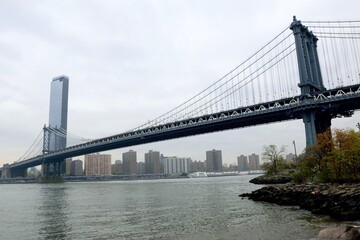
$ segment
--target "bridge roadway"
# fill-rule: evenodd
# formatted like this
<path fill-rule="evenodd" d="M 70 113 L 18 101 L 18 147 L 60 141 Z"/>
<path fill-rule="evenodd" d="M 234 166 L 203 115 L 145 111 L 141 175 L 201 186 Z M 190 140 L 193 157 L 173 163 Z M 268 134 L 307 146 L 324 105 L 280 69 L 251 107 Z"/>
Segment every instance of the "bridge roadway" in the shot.
<path fill-rule="evenodd" d="M 81 144 L 65 148 L 65 149 L 10 164 L 11 170 L 22 169 L 39 165 L 49 162 L 53 162 L 72 157 L 103 151 L 166 140 L 207 133 L 232 129 L 297 119 L 302 119 L 302 113 L 305 111 L 314 110 L 320 112 L 324 112 L 334 118 L 340 116 L 351 116 L 355 110 L 360 109 L 360 84 L 328 90 L 310 95 L 304 96 L 297 96 L 235 109 L 220 112 L 168 123 L 133 131 L 98 139 Z"/>

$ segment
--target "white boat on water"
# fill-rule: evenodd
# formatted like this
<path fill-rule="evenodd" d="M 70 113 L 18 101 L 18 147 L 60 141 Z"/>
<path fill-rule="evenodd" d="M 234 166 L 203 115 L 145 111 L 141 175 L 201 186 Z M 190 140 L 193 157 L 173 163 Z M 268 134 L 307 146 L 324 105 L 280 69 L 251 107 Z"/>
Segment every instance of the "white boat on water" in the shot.
<path fill-rule="evenodd" d="M 207 173 L 205 172 L 195 172 L 188 175 L 190 178 L 196 178 L 207 177 Z"/>

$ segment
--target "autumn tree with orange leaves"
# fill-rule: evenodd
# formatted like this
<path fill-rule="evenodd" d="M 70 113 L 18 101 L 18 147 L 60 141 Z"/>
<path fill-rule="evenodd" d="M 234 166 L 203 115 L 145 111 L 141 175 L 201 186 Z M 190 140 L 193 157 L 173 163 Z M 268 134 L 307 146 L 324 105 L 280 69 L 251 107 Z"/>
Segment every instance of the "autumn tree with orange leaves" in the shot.
<path fill-rule="evenodd" d="M 303 159 L 299 165 L 300 171 L 295 175 L 295 179 L 300 180 L 316 180 L 322 182 L 360 182 L 360 133 L 353 130 L 344 130 L 336 129 L 332 131 L 329 130 L 317 136 L 318 143 L 311 147 L 307 148 Z"/>

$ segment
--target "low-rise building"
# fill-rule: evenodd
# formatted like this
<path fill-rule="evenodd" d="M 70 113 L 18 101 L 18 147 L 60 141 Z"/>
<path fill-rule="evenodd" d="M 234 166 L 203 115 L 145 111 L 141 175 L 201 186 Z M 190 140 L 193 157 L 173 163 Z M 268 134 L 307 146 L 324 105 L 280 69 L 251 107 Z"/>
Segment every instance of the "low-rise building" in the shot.
<path fill-rule="evenodd" d="M 205 166 L 205 162 L 201 161 L 193 161 L 191 164 L 191 166 L 190 171 L 193 172 L 204 172 L 206 171 Z"/>
<path fill-rule="evenodd" d="M 166 174 L 182 173 L 186 173 L 190 172 L 190 168 L 192 160 L 190 159 L 192 158 L 179 158 L 175 156 L 171 157 L 165 157 L 163 158 L 164 172 Z"/>

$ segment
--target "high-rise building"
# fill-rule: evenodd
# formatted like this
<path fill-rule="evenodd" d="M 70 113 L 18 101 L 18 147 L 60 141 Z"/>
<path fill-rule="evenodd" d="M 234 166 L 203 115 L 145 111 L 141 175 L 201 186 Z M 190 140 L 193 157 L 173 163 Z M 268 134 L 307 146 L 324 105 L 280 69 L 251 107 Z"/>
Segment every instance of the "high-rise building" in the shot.
<path fill-rule="evenodd" d="M 83 161 L 79 160 L 73 160 L 71 163 L 71 175 L 74 176 L 82 176 L 83 174 Z"/>
<path fill-rule="evenodd" d="M 249 170 L 259 170 L 260 168 L 260 162 L 259 155 L 258 155 L 254 153 L 253 154 L 248 156 L 249 162 Z"/>
<path fill-rule="evenodd" d="M 243 155 L 241 155 L 237 157 L 238 171 L 245 171 L 249 170 L 248 157 Z"/>
<path fill-rule="evenodd" d="M 58 77 L 53 78 L 51 85 L 50 101 L 49 120 L 49 127 L 52 131 L 49 131 L 48 150 L 50 151 L 54 151 L 66 148 L 67 123 L 68 105 L 68 98 L 69 78 L 63 75 Z"/>
<path fill-rule="evenodd" d="M 145 153 L 145 173 L 148 174 L 156 174 L 160 173 L 161 166 L 160 165 L 160 152 L 150 150 L 149 153 Z"/>
<path fill-rule="evenodd" d="M 192 161 L 191 158 L 180 158 L 173 156 L 175 157 L 164 157 L 163 160 L 164 168 L 164 172 L 165 174 L 182 173 L 186 173 L 190 172 L 190 166 Z"/>
<path fill-rule="evenodd" d="M 129 174 L 129 175 L 138 173 L 137 172 L 137 155 L 136 151 L 130 150 L 129 151 L 122 154 L 123 160 L 123 170 L 124 174 Z"/>
<path fill-rule="evenodd" d="M 93 154 L 85 155 L 85 175 L 88 176 L 98 176 L 111 175 L 111 155 L 109 154 L 103 154 L 95 153 L 97 154 Z"/>
<path fill-rule="evenodd" d="M 222 154 L 221 150 L 217 150 L 213 149 L 214 150 L 208 151 L 206 153 L 206 161 L 205 163 L 207 172 L 221 172 L 223 171 L 222 160 Z"/>

